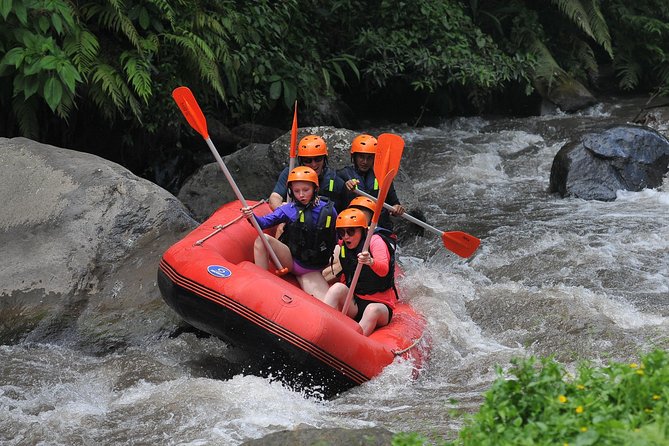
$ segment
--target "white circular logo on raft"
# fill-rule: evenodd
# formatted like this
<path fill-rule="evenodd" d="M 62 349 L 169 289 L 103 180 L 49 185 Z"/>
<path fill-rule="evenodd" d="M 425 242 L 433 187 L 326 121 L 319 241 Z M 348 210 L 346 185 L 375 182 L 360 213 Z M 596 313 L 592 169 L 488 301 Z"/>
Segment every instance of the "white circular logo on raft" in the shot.
<path fill-rule="evenodd" d="M 232 273 L 231 272 L 230 270 L 222 266 L 216 265 L 210 265 L 207 269 L 208 272 L 215 277 L 224 278 L 230 277 Z"/>

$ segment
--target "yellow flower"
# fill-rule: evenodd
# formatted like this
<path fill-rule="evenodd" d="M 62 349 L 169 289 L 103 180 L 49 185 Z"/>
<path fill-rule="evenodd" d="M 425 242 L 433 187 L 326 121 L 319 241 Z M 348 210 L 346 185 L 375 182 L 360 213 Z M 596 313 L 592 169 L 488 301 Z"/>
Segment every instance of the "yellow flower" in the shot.
<path fill-rule="evenodd" d="M 645 408 L 644 411 L 647 413 L 652 413 L 653 411 L 653 410 L 649 408 Z"/>
<path fill-rule="evenodd" d="M 588 430 L 588 428 L 584 426 L 580 428 L 580 431 L 583 432 L 587 432 Z"/>
<path fill-rule="evenodd" d="M 584 409 L 583 410 L 583 406 L 580 406 L 580 405 L 576 407 L 575 411 L 578 415 L 579 414 L 583 413 Z"/>
<path fill-rule="evenodd" d="M 631 363 L 629 366 L 629 367 L 634 369 L 638 368 L 638 364 L 636 363 Z"/>
<path fill-rule="evenodd" d="M 585 386 L 581 384 L 579 384 L 576 386 L 578 390 L 584 390 L 585 388 Z"/>
<path fill-rule="evenodd" d="M 558 400 L 561 403 L 566 403 L 568 401 L 567 397 L 563 395 L 559 395 Z"/>
<path fill-rule="evenodd" d="M 637 369 L 635 373 L 641 376 L 645 375 L 644 374 L 644 371 L 640 369 L 638 371 Z"/>
<path fill-rule="evenodd" d="M 654 394 L 652 397 L 653 400 L 659 400 L 661 398 L 660 395 Z"/>
<path fill-rule="evenodd" d="M 564 444 L 563 442 L 563 446 L 569 446 L 569 443 L 565 442 Z"/>

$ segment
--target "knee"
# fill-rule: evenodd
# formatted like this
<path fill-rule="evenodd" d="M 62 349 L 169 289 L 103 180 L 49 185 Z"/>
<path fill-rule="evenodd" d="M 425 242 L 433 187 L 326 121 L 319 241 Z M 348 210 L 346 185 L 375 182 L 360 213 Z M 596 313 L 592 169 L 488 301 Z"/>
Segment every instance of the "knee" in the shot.
<path fill-rule="evenodd" d="M 367 320 L 375 321 L 377 325 L 384 325 L 387 323 L 388 315 L 389 314 L 387 308 L 382 304 L 375 305 L 370 305 L 366 308 L 364 316 Z"/>
<path fill-rule="evenodd" d="M 340 304 L 341 296 L 345 296 L 347 291 L 347 287 L 341 283 L 334 283 L 329 289 L 325 295 L 324 302 L 331 306 L 336 308 Z"/>

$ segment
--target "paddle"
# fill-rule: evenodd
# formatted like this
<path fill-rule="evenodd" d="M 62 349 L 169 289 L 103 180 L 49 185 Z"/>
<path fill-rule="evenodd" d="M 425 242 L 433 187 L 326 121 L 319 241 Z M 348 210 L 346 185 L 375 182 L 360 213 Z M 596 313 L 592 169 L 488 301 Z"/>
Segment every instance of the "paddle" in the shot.
<path fill-rule="evenodd" d="M 461 257 L 466 258 L 470 256 L 476 251 L 480 244 L 480 240 L 472 235 L 459 231 L 451 231 L 445 232 L 418 219 L 404 212 L 401 217 L 432 232 L 441 237 L 445 248 L 451 251 Z M 357 188 L 352 190 L 357 194 L 368 198 L 376 202 L 376 198 Z M 391 211 L 395 210 L 392 206 L 384 202 L 383 207 Z"/>
<path fill-rule="evenodd" d="M 379 136 L 374 165 L 374 172 L 377 179 L 382 179 L 380 185 L 378 199 L 366 237 L 363 246 L 362 251 L 368 251 L 371 240 L 375 230 L 390 186 L 398 170 L 404 146 L 404 141 L 399 135 L 385 133 Z M 358 262 L 341 312 L 346 315 L 348 311 L 360 274 L 363 265 Z"/>
<path fill-rule="evenodd" d="M 294 106 L 294 114 L 291 131 L 290 150 L 289 173 L 295 166 L 295 161 L 297 154 L 297 133 L 298 129 L 297 122 L 297 99 Z"/>
<path fill-rule="evenodd" d="M 205 117 L 197 102 L 189 88 L 182 86 L 175 89 L 172 94 L 173 98 L 191 127 L 195 130 L 204 138 L 212 153 L 217 161 L 234 192 L 237 198 L 241 203 L 243 207 L 248 207 L 247 203 L 225 164 L 214 145 L 209 136 Z M 276 274 L 281 275 L 288 272 L 287 268 L 284 268 L 267 240 L 255 217 L 251 219 L 251 221 L 259 235 L 265 247 L 277 269 Z"/>
<path fill-rule="evenodd" d="M 291 131 L 290 150 L 289 171 L 288 169 L 289 174 L 295 166 L 295 161 L 297 154 L 297 132 L 298 128 L 297 123 L 297 101 L 296 99 L 294 109 L 294 114 Z M 292 202 L 292 197 L 288 193 L 287 202 Z"/>

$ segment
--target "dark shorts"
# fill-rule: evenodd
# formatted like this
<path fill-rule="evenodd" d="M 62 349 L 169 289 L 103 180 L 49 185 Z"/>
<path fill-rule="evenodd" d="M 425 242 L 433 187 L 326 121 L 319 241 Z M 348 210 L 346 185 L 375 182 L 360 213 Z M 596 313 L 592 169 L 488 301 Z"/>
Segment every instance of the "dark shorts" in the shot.
<path fill-rule="evenodd" d="M 369 304 L 376 303 L 380 302 L 376 302 L 367 300 L 359 298 L 358 296 L 353 296 L 358 309 L 358 311 L 354 319 L 356 322 L 360 322 L 366 308 Z M 384 304 L 387 308 L 389 312 L 389 316 L 388 323 L 390 323 L 393 315 L 393 311 L 391 307 L 386 304 Z"/>

